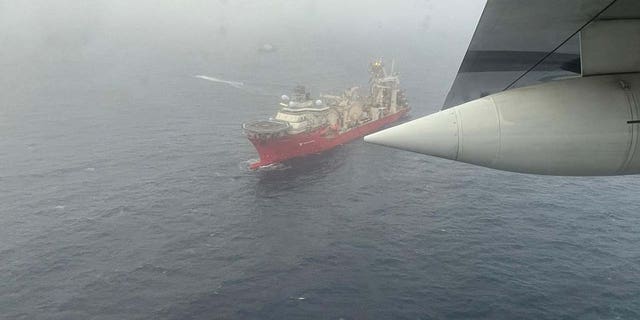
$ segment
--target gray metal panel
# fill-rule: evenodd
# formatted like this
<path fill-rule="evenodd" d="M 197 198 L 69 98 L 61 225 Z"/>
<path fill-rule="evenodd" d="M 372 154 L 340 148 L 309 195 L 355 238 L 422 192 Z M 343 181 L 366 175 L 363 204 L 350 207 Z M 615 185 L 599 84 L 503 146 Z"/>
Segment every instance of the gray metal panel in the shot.
<path fill-rule="evenodd" d="M 444 109 L 502 90 L 520 75 L 570 36 L 612 2 L 612 0 L 488 0 L 484 11 L 457 76 L 445 101 L 443 108 Z M 640 0 L 618 0 L 599 18 L 610 19 L 640 17 Z M 574 56 L 579 54 L 579 42 L 577 37 L 556 52 L 568 55 L 556 56 L 555 61 L 550 64 L 559 66 L 558 71 L 567 70 L 576 70 L 575 65 L 577 61 Z M 511 68 L 487 70 L 487 59 L 479 58 L 478 52 L 482 51 L 497 52 L 528 52 L 528 54 L 515 54 L 502 56 L 503 63 Z M 566 72 L 553 73 L 534 79 L 523 79 L 517 86 L 525 85 L 568 74 Z M 549 63 L 545 63 L 534 71 L 549 70 Z M 497 78 L 495 71 L 510 71 Z M 468 72 L 474 73 L 473 76 L 464 76 Z M 514 72 L 518 65 L 521 72 Z"/>
<path fill-rule="evenodd" d="M 613 0 L 488 0 L 469 47 L 469 50 L 533 51 L 548 52 L 568 37 L 587 21 L 609 4 Z"/>
<path fill-rule="evenodd" d="M 599 20 L 616 19 L 631 19 L 640 18 L 640 1 L 634 0 L 619 0 L 598 18 Z"/>
<path fill-rule="evenodd" d="M 469 50 L 466 55 L 468 57 L 463 62 L 459 70 L 460 73 L 473 72 L 506 71 L 520 71 L 524 70 L 538 62 L 541 58 L 541 53 L 533 51 L 483 51 Z M 580 73 L 580 54 L 562 53 L 555 53 L 550 56 L 536 68 L 539 71 L 565 70 Z"/>
<path fill-rule="evenodd" d="M 616 19 L 614 20 L 603 20 L 592 23 L 581 32 L 582 75 L 586 76 L 602 74 L 606 74 L 636 72 L 640 72 L 640 19 Z"/>

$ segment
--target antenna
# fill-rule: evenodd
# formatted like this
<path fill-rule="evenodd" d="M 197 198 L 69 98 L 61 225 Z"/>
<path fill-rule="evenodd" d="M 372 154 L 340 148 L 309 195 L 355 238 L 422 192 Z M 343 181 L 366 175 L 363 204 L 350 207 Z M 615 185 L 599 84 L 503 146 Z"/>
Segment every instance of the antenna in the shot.
<path fill-rule="evenodd" d="M 384 77 L 387 77 L 386 68 L 385 70 L 384 63 L 384 57 L 379 58 L 380 64 L 382 71 Z"/>

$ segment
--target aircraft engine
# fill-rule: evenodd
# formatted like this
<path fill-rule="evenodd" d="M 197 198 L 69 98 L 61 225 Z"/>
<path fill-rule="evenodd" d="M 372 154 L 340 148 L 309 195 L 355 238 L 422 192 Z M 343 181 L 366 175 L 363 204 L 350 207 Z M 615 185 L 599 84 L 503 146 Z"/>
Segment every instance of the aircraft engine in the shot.
<path fill-rule="evenodd" d="M 537 174 L 589 176 L 594 175 L 640 174 L 640 82 L 640 73 L 584 77 L 562 80 L 505 91 L 484 97 L 365 137 L 365 141 L 397 148 L 502 170 Z"/>

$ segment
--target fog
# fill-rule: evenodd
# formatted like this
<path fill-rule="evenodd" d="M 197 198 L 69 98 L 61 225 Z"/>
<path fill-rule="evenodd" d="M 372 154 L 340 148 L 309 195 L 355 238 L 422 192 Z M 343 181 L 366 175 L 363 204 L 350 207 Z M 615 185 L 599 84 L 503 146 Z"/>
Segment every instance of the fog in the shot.
<path fill-rule="evenodd" d="M 367 144 L 360 139 L 320 154 L 313 154 L 271 171 L 248 170 L 259 155 L 242 132 L 242 123 L 274 117 L 281 96 L 298 84 L 305 84 L 315 98 L 320 93 L 336 93 L 355 85 L 367 86 L 369 62 L 378 57 L 393 60 L 414 118 L 440 110 L 471 39 L 485 0 L 386 1 L 292 0 L 257 1 L 171 0 L 0 0 L 0 319 L 456 319 L 479 318 L 638 318 L 639 230 L 636 177 L 573 179 L 508 173 Z"/>
<path fill-rule="evenodd" d="M 3 44 L 12 45 L 10 52 L 19 53 L 23 50 L 35 50 L 43 48 L 64 51 L 85 47 L 97 41 L 137 41 L 160 48 L 178 48 L 186 44 L 210 43 L 210 47 L 217 49 L 239 49 L 254 41 L 264 40 L 282 43 L 324 40 L 328 37 L 346 39 L 357 45 L 392 36 L 398 39 L 420 39 L 424 41 L 471 30 L 476 26 L 473 20 L 485 1 L 402 1 L 379 4 L 372 4 L 367 1 L 288 1 L 284 0 L 268 1 L 134 1 L 65 1 L 31 1 L 23 2 L 7 1 L 0 3 L 0 22 Z M 472 23 L 463 23 L 468 18 Z"/>
<path fill-rule="evenodd" d="M 364 61 L 379 56 L 396 58 L 402 71 L 410 70 L 413 59 L 430 60 L 434 66 L 446 66 L 447 72 L 441 80 L 444 89 L 449 86 L 465 51 L 485 1 L 403 1 L 380 3 L 365 1 L 286 1 L 83 1 L 66 0 L 62 1 L 0 1 L 0 40 L 3 49 L 0 53 L 0 87 L 6 107 L 36 94 L 39 86 L 52 80 L 89 82 L 114 80 L 114 73 L 142 76 L 164 72 L 189 75 L 211 72 L 216 76 L 234 77 L 240 71 L 253 72 L 259 76 L 264 59 L 257 50 L 266 43 L 277 50 L 268 63 L 307 82 L 315 76 L 304 73 L 307 65 L 326 65 L 328 68 L 362 70 Z M 345 58 L 344 52 L 349 52 L 351 58 Z M 429 70 L 422 70 L 426 77 Z"/>
<path fill-rule="evenodd" d="M 298 84 L 307 85 L 313 97 L 368 83 L 368 64 L 375 58 L 393 59 L 414 118 L 440 110 L 472 37 L 485 0 L 325 1 L 84 0 L 0 1 L 0 318 L 17 319 L 412 319 L 429 317 L 447 319 L 519 315 L 535 319 L 596 313 L 595 318 L 637 317 L 638 270 L 630 270 L 630 254 L 638 251 L 637 197 L 631 181 L 552 178 L 501 172 L 363 143 L 362 139 L 298 160 L 272 171 L 248 169 L 259 155 L 242 132 L 242 123 L 274 117 L 281 97 Z"/>

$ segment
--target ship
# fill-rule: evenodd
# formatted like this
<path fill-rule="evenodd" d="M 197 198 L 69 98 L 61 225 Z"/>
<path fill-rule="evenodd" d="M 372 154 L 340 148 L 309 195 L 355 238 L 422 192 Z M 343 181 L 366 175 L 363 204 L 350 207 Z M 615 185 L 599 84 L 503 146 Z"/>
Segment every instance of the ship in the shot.
<path fill-rule="evenodd" d="M 387 72 L 382 59 L 377 59 L 369 64 L 370 77 L 368 95 L 360 95 L 360 87 L 351 87 L 339 95 L 320 95 L 314 100 L 304 86 L 295 86 L 292 96 L 282 95 L 277 114 L 271 119 L 243 123 L 243 132 L 259 153 L 259 160 L 250 165 L 251 170 L 283 162 L 290 159 L 323 152 L 377 131 L 405 117 L 410 109 L 405 93 L 400 87 L 399 77 L 392 63 L 390 72 Z"/>

